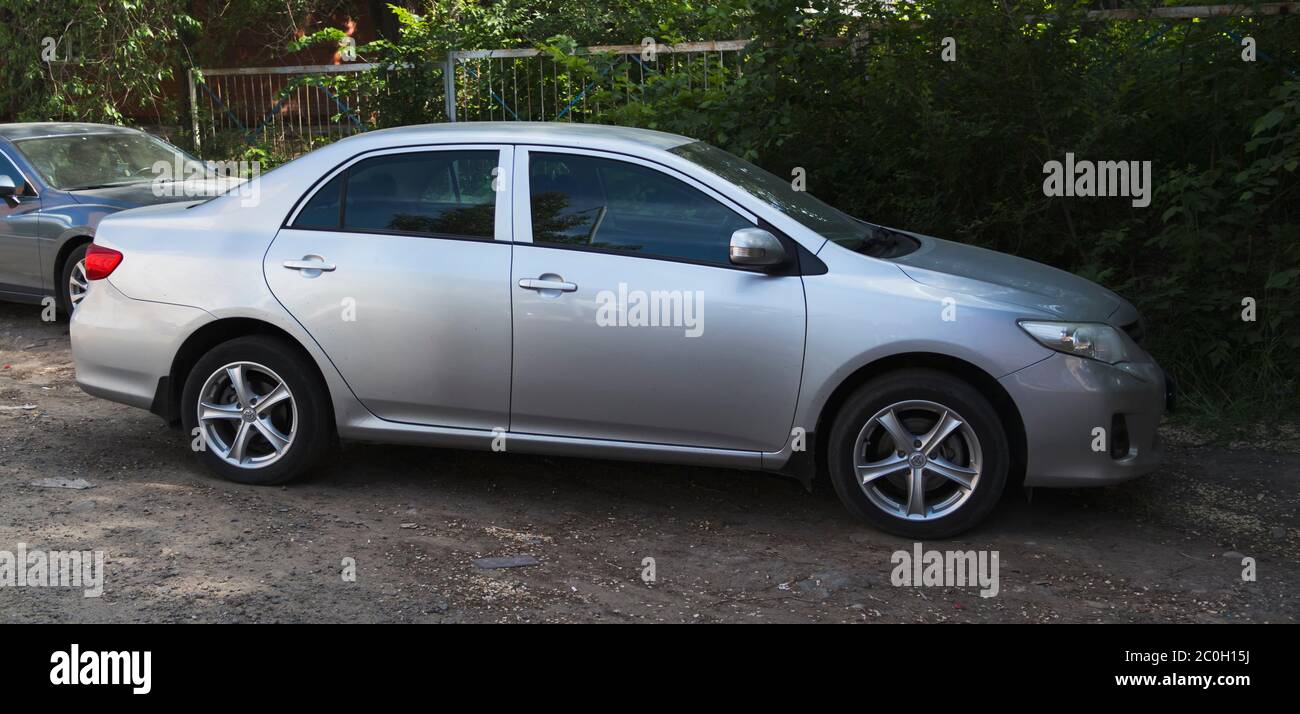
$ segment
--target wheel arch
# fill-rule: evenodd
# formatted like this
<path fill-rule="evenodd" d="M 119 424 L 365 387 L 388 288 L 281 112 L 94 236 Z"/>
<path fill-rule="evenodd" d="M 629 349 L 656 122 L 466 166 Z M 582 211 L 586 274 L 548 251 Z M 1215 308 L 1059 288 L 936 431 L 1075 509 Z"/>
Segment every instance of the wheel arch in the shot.
<path fill-rule="evenodd" d="M 151 410 L 173 426 L 180 423 L 180 403 L 185 383 L 191 370 L 201 357 L 218 345 L 235 338 L 256 335 L 263 335 L 278 338 L 295 350 L 312 365 L 319 380 L 329 406 L 329 414 L 334 415 L 333 396 L 326 380 L 315 358 L 292 334 L 273 324 L 260 319 L 247 317 L 224 317 L 205 324 L 186 338 L 176 352 L 167 376 L 161 381 Z"/>
<path fill-rule="evenodd" d="M 93 231 L 85 230 L 79 230 L 61 239 L 59 246 L 54 258 L 52 268 L 52 284 L 55 288 L 57 294 L 62 288 L 62 281 L 65 264 L 71 253 L 79 247 L 93 242 L 94 236 Z"/>
<path fill-rule="evenodd" d="M 976 388 L 992 405 L 1003 423 L 1012 455 L 1011 471 L 1008 476 L 1008 485 L 1023 484 L 1027 459 L 1027 441 L 1023 420 L 1013 400 L 997 379 L 979 367 L 963 359 L 939 353 L 927 352 L 909 352 L 886 356 L 865 364 L 847 376 L 833 391 L 819 411 L 815 431 L 815 452 L 818 463 L 824 465 L 828 463 L 827 459 L 832 422 L 843 404 L 854 391 L 867 382 L 886 373 L 907 368 L 923 367 L 945 372 L 961 379 Z M 825 467 L 818 469 L 819 474 L 825 477 Z"/>

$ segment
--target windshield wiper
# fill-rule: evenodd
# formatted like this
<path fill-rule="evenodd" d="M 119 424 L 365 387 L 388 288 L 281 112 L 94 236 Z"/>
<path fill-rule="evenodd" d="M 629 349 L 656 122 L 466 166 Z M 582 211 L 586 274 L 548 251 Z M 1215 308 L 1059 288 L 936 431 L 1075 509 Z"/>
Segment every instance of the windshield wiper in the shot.
<path fill-rule="evenodd" d="M 125 181 L 72 187 L 63 189 L 63 190 L 68 191 L 90 190 L 123 186 L 149 182 L 148 180 L 142 181 L 130 180 L 132 181 Z"/>

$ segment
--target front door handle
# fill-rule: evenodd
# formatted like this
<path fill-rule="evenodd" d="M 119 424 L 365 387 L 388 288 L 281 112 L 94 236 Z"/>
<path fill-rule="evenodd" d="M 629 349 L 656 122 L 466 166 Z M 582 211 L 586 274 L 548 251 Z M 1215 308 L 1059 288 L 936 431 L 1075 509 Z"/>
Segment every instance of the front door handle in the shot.
<path fill-rule="evenodd" d="M 317 256 L 305 256 L 303 260 L 287 260 L 283 262 L 283 267 L 294 270 L 312 270 L 326 272 L 335 271 L 336 265 L 324 262 L 324 259 Z"/>
<path fill-rule="evenodd" d="M 531 279 L 520 279 L 518 283 L 519 287 L 526 289 L 543 291 L 544 290 L 552 290 L 562 292 L 573 292 L 577 290 L 577 285 L 573 283 L 559 280 Z"/>

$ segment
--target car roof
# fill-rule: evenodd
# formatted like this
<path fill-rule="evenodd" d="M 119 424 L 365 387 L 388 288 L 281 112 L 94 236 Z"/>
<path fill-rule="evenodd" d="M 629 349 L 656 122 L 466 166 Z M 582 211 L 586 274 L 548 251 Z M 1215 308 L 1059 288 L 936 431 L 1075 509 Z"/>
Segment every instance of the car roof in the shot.
<path fill-rule="evenodd" d="M 462 122 L 416 125 L 377 130 L 354 135 L 348 141 L 355 144 L 368 139 L 384 144 L 458 141 L 506 143 L 559 143 L 590 146 L 594 148 L 623 149 L 648 148 L 666 150 L 695 141 L 689 138 L 664 132 L 627 127 L 577 123 L 500 121 L 496 122 Z M 0 123 L 0 136 L 10 140 L 20 140 L 40 137 L 112 133 L 136 133 L 136 129 L 104 124 L 69 122 Z"/>
<path fill-rule="evenodd" d="M 388 144 L 461 141 L 468 142 L 560 144 L 610 149 L 652 149 L 665 150 L 696 141 L 686 137 L 658 131 L 618 126 L 557 122 L 498 121 L 494 122 L 459 122 L 405 126 L 367 132 L 353 136 L 344 141 L 359 143 L 364 137 Z"/>
<path fill-rule="evenodd" d="M 25 123 L 16 123 L 0 124 L 0 137 L 12 140 L 21 140 L 41 137 L 114 133 L 128 134 L 140 133 L 136 130 L 125 127 L 103 124 L 75 122 L 29 122 Z"/>

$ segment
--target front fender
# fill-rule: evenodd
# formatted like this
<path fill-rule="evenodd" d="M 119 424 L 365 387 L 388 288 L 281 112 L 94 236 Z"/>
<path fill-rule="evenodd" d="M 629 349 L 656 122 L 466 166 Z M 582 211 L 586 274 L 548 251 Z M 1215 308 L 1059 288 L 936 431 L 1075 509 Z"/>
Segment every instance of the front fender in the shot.
<path fill-rule="evenodd" d="M 854 254 L 822 251 L 830 271 L 826 275 L 804 276 L 808 321 L 805 366 L 795 425 L 812 432 L 835 390 L 858 371 L 883 359 L 912 354 L 936 355 L 963 361 L 996 379 L 1049 357 L 1052 353 L 1021 331 L 1016 320 L 1043 317 L 1042 313 L 978 296 L 940 289 L 915 282 L 894 265 Z"/>

